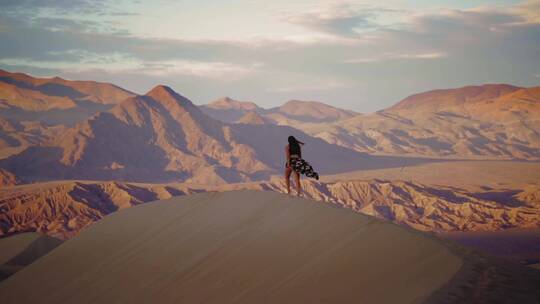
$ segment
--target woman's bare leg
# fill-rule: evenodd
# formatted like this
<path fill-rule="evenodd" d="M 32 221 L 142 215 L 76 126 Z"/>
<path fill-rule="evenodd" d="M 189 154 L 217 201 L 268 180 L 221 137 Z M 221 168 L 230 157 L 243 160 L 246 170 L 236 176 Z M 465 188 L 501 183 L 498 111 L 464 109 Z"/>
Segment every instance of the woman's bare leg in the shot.
<path fill-rule="evenodd" d="M 297 194 L 298 196 L 302 196 L 302 190 L 300 180 L 300 174 L 298 172 L 294 172 L 294 178 L 296 183 L 297 189 Z"/>
<path fill-rule="evenodd" d="M 285 182 L 287 190 L 287 193 L 290 194 L 290 176 L 292 172 L 292 168 L 288 167 L 286 168 L 285 169 L 285 175 L 284 173 Z"/>

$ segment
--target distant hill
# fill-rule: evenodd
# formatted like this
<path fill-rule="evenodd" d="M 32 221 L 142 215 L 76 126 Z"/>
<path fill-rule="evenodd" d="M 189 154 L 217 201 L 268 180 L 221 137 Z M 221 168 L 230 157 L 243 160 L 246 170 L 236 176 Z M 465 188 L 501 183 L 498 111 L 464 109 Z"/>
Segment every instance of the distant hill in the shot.
<path fill-rule="evenodd" d="M 216 119 L 226 122 L 232 123 L 236 122 L 245 115 L 250 112 L 254 112 L 275 124 L 295 126 L 300 124 L 307 123 L 332 122 L 351 117 L 357 114 L 356 112 L 337 108 L 320 102 L 292 100 L 278 107 L 267 109 L 262 108 L 251 102 L 238 101 L 225 97 L 208 104 L 201 106 L 201 110 Z"/>
<path fill-rule="evenodd" d="M 291 101 L 279 107 L 268 109 L 263 109 L 251 103 L 244 103 L 231 100 L 217 102 L 212 114 L 215 118 L 230 122 L 237 122 L 241 119 L 262 122 L 253 113 L 243 118 L 248 112 L 254 112 L 268 123 L 291 126 L 333 144 L 339 145 L 362 152 L 386 155 L 478 159 L 511 159 L 540 160 L 540 87 L 525 88 L 504 84 L 487 84 L 478 86 L 468 86 L 460 88 L 437 90 L 411 95 L 390 108 L 371 114 L 361 114 L 333 107 L 317 102 Z"/>
<path fill-rule="evenodd" d="M 185 98 L 162 86 L 151 94 L 139 96 L 111 84 L 88 81 L 71 81 L 58 78 L 36 78 L 23 74 L 0 71 L 0 160 L 0 164 L 26 182 L 35 173 L 45 178 L 80 178 L 150 180 L 186 180 L 216 183 L 256 180 L 281 170 L 283 156 L 278 152 L 281 148 L 274 146 L 293 133 L 305 138 L 319 138 L 318 144 L 327 143 L 322 153 L 310 144 L 314 162 L 334 172 L 344 169 L 345 161 L 339 160 L 330 151 L 338 146 L 358 152 L 396 157 L 479 159 L 509 159 L 540 160 L 540 87 L 524 88 L 503 84 L 492 84 L 431 91 L 412 95 L 385 110 L 370 114 L 360 114 L 317 102 L 292 100 L 279 107 L 264 109 L 249 101 L 240 101 L 225 97 L 198 108 Z M 360 167 L 365 166 L 366 155 L 360 155 L 362 162 L 353 164 Z"/>
<path fill-rule="evenodd" d="M 37 121 L 24 121 L 20 122 L 5 118 L 0 117 L 0 160 L 16 154 L 20 153 L 29 147 L 42 144 L 57 136 L 59 136 L 68 128 L 63 125 L 48 126 L 41 122 Z"/>
<path fill-rule="evenodd" d="M 176 196 L 200 192 L 187 185 L 132 184 L 119 182 L 84 182 L 71 181 L 67 182 L 58 182 L 42 183 L 13 188 L 0 188 L 0 207 L 5 211 L 0 214 L 0 237 L 30 231 L 34 231 L 63 239 L 67 239 L 76 235 L 83 229 L 111 213 L 150 201 L 165 199 Z"/>
<path fill-rule="evenodd" d="M 135 94 L 112 84 L 92 81 L 76 81 L 66 80 L 58 77 L 50 78 L 38 78 L 20 73 L 11 73 L 0 69 L 0 116 L 18 121 L 38 121 L 50 124 L 73 124 L 88 118 L 97 112 L 109 109 L 115 104 Z"/>
<path fill-rule="evenodd" d="M 19 182 L 18 181 L 15 175 L 12 173 L 6 170 L 2 169 L 0 169 L 0 186 L 12 186 L 17 184 Z"/>
<path fill-rule="evenodd" d="M 165 86 L 157 86 L 145 95 L 128 98 L 106 112 L 102 112 L 48 140 L 46 144 L 31 146 L 22 152 L 0 161 L 0 167 L 8 170 L 24 181 L 66 179 L 123 180 L 153 182 L 176 181 L 190 181 L 195 183 L 214 184 L 229 182 L 238 182 L 263 179 L 282 170 L 284 161 L 283 148 L 289 135 L 293 135 L 306 142 L 306 156 L 322 173 L 341 172 L 350 168 L 365 166 L 369 157 L 351 150 L 326 143 L 322 140 L 313 138 L 294 128 L 272 125 L 225 124 L 206 115 L 189 100 Z"/>
<path fill-rule="evenodd" d="M 412 95 L 404 99 L 388 109 L 388 111 L 394 111 L 409 110 L 427 112 L 438 112 L 446 110 L 460 111 L 477 103 L 481 103 L 487 100 L 492 100 L 504 95 L 523 89 L 523 88 L 505 84 L 487 84 L 478 86 L 467 86 L 455 89 L 442 89 L 430 91 Z"/>
<path fill-rule="evenodd" d="M 262 124 L 273 123 L 267 118 L 262 116 L 256 112 L 247 112 L 246 114 L 242 116 L 239 120 L 235 121 L 238 123 L 249 124 Z"/>
<path fill-rule="evenodd" d="M 431 91 L 410 96 L 388 109 L 371 114 L 360 115 L 334 123 L 303 126 L 302 130 L 312 135 L 322 138 L 328 142 L 364 152 L 397 155 L 408 155 L 459 158 L 540 160 L 540 87 L 522 88 L 506 85 L 482 85 L 455 89 Z"/>
<path fill-rule="evenodd" d="M 280 106 L 268 110 L 268 116 L 279 122 L 281 116 L 282 117 L 303 122 L 317 123 L 324 122 L 333 122 L 355 116 L 357 113 L 353 111 L 337 108 L 320 102 L 312 101 L 307 101 L 291 100 Z"/>
<path fill-rule="evenodd" d="M 260 113 L 264 112 L 264 109 L 257 106 L 255 103 L 246 101 L 240 101 L 227 97 L 223 97 L 212 102 L 208 104 L 200 106 L 200 109 L 206 114 L 210 116 L 215 119 L 219 120 L 223 122 L 233 123 L 240 119 L 246 114 L 250 112 L 255 112 Z"/>

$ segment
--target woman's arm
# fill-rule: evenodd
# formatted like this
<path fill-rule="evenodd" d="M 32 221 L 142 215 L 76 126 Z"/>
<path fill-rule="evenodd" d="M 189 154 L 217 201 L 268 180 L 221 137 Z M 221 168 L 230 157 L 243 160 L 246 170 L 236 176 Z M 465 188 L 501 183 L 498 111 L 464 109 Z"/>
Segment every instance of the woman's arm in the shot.
<path fill-rule="evenodd" d="M 285 149 L 285 153 L 287 162 L 287 167 L 289 167 L 290 159 L 289 145 L 286 145 Z"/>

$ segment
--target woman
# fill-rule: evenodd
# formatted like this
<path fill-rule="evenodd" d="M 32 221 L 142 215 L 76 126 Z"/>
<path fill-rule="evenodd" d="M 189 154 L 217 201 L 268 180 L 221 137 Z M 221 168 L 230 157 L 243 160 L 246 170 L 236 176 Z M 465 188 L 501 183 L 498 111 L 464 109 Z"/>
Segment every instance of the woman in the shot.
<path fill-rule="evenodd" d="M 296 183 L 297 189 L 297 195 L 301 196 L 300 174 L 304 174 L 308 177 L 314 178 L 318 180 L 319 176 L 317 172 L 315 172 L 310 164 L 302 158 L 301 147 L 304 143 L 300 142 L 293 136 L 288 136 L 288 144 L 285 148 L 286 159 L 287 159 L 285 171 L 285 181 L 287 189 L 287 193 L 290 194 L 290 176 L 294 171 L 294 178 Z"/>

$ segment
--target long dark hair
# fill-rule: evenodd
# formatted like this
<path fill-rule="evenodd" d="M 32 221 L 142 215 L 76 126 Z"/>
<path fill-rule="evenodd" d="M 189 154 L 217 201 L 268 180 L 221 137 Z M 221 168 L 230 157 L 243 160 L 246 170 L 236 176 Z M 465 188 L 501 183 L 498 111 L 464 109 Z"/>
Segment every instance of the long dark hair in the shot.
<path fill-rule="evenodd" d="M 304 143 L 299 141 L 293 136 L 289 136 L 288 139 L 289 146 L 289 150 L 291 153 L 292 154 L 296 154 L 300 155 L 301 154 L 300 145 L 304 145 Z"/>
<path fill-rule="evenodd" d="M 296 145 L 301 144 L 299 145 L 304 145 L 304 143 L 298 140 L 293 136 L 289 136 L 288 139 L 288 143 L 291 145 Z"/>

